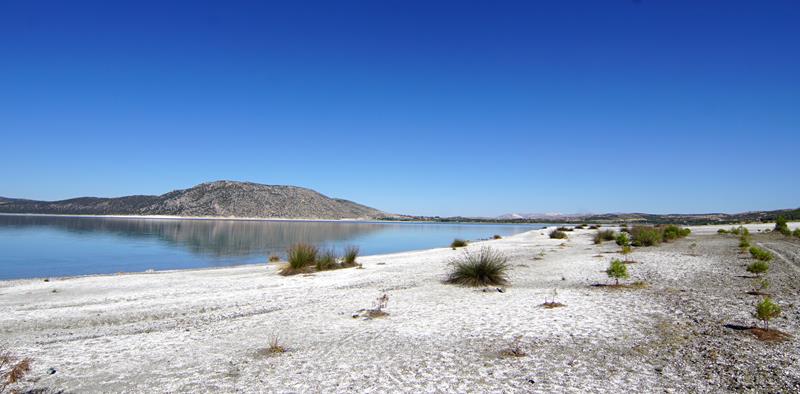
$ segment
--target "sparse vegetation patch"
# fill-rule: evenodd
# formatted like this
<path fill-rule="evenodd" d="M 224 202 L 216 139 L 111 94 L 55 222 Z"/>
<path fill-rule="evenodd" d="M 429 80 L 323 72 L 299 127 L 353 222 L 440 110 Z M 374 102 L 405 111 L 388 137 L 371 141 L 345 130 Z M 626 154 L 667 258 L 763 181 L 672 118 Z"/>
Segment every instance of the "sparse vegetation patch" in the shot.
<path fill-rule="evenodd" d="M 599 230 L 595 235 L 593 240 L 595 244 L 601 244 L 602 242 L 615 240 L 616 236 L 615 232 L 612 230 Z"/>
<path fill-rule="evenodd" d="M 553 230 L 549 233 L 549 237 L 552 239 L 563 239 L 567 238 L 567 234 L 565 232 L 557 230 Z"/>
<path fill-rule="evenodd" d="M 484 247 L 477 251 L 465 251 L 462 256 L 450 261 L 451 270 L 445 282 L 449 283 L 477 287 L 482 286 L 503 285 L 507 283 L 507 272 L 509 268 L 507 257 L 501 253 L 489 247 Z"/>

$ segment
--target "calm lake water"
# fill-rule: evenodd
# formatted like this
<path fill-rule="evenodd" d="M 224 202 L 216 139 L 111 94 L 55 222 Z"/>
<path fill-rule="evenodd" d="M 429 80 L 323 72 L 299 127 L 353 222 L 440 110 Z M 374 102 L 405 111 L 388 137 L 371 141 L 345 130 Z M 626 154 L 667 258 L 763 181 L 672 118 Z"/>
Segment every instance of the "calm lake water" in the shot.
<path fill-rule="evenodd" d="M 286 247 L 295 242 L 308 242 L 324 247 L 331 247 L 340 252 L 348 245 L 360 246 L 362 255 L 382 254 L 446 246 L 455 238 L 473 240 L 490 237 L 495 234 L 506 236 L 545 226 L 543 225 L 444 224 L 353 222 L 310 222 L 144 219 L 0 215 L 0 279 L 50 277 L 142 271 L 226 266 L 251 263 L 263 263 L 271 253 L 285 257 Z"/>

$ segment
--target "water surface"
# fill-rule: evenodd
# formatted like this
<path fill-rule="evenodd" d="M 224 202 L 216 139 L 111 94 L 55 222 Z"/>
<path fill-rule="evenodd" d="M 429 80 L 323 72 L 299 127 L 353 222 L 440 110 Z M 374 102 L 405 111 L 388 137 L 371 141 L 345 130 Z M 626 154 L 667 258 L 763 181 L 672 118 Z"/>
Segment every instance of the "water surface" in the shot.
<path fill-rule="evenodd" d="M 107 218 L 50 216 L 0 215 L 0 279 L 66 276 L 138 271 L 213 267 L 265 262 L 270 253 L 284 257 L 286 248 L 295 242 L 309 242 L 322 247 L 332 247 L 340 252 L 348 245 L 359 245 L 362 255 L 382 254 L 447 246 L 455 237 L 472 240 L 490 237 L 495 234 L 506 236 L 542 227 L 538 224 L 524 225 L 357 222 L 323 222 L 162 219 Z"/>

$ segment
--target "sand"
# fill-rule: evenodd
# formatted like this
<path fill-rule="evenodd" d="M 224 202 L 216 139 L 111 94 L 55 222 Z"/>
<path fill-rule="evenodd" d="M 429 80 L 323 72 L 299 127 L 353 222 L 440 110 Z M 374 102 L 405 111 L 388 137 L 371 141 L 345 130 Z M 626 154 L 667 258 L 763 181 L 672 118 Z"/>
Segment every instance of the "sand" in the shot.
<path fill-rule="evenodd" d="M 40 280 L 0 281 L 0 344 L 15 354 L 33 358 L 33 369 L 23 387 L 80 392 L 600 392 L 625 390 L 654 391 L 793 391 L 800 388 L 799 341 L 763 343 L 745 331 L 726 328 L 725 324 L 752 325 L 755 297 L 745 294 L 751 283 L 742 267 L 748 256 L 739 254 L 736 237 L 716 235 L 716 226 L 692 227 L 692 236 L 659 247 L 637 248 L 631 257 L 639 263 L 629 265 L 631 280 L 646 281 L 647 288 L 616 289 L 591 286 L 610 282 L 603 271 L 619 249 L 613 242 L 592 245 L 593 230 L 570 231 L 568 240 L 549 240 L 546 230 L 536 230 L 502 239 L 470 243 L 470 251 L 489 245 L 511 258 L 510 286 L 484 290 L 443 284 L 450 260 L 464 252 L 447 248 L 358 258 L 363 267 L 289 277 L 278 276 L 275 264 L 208 269 Z M 797 337 L 799 330 L 800 240 L 759 234 L 771 225 L 749 225 L 755 242 L 779 254 L 768 277 L 773 283 L 772 291 L 785 313 L 771 325 Z M 354 317 L 383 294 L 388 294 L 387 316 L 373 319 Z M 264 351 L 276 335 L 287 352 L 271 354 Z M 564 307 L 549 309 L 540 306 L 554 291 Z"/>

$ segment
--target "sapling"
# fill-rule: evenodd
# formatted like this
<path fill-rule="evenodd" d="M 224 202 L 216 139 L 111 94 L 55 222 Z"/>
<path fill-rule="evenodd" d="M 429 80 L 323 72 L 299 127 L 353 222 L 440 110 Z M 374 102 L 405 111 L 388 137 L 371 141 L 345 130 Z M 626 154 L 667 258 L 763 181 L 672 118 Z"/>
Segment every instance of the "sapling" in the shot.
<path fill-rule="evenodd" d="M 781 313 L 781 309 L 779 305 L 771 300 L 771 298 L 767 296 L 760 302 L 756 306 L 756 315 L 759 320 L 763 321 L 765 325 L 765 329 L 769 330 L 769 321 L 773 318 L 778 317 Z"/>
<path fill-rule="evenodd" d="M 611 262 L 606 272 L 609 277 L 615 279 L 615 285 L 619 286 L 619 279 L 625 279 L 629 277 L 627 270 L 627 266 L 621 261 L 617 259 L 611 260 Z"/>
<path fill-rule="evenodd" d="M 627 245 L 623 246 L 620 252 L 623 256 L 624 257 L 624 261 L 627 262 L 629 261 L 627 256 L 631 253 L 632 253 L 632 249 L 631 246 Z"/>
<path fill-rule="evenodd" d="M 756 275 L 759 276 L 764 273 L 766 273 L 769 269 L 769 265 L 766 261 L 757 260 L 747 266 L 747 271 Z"/>

